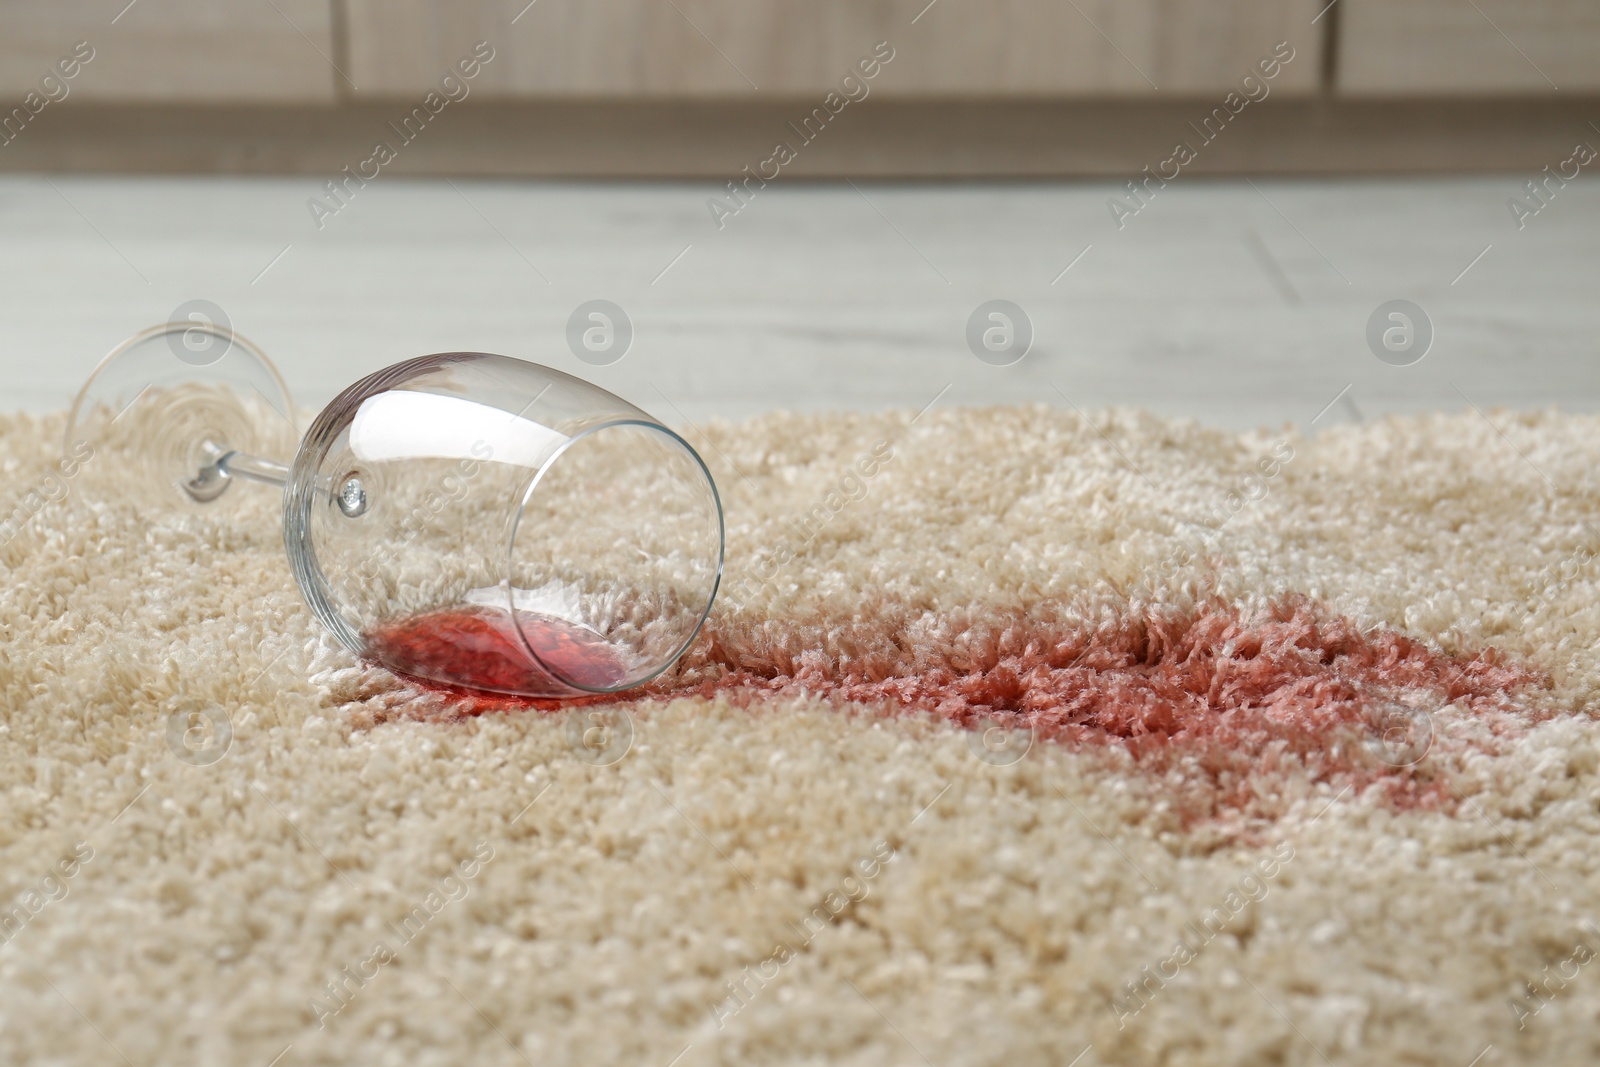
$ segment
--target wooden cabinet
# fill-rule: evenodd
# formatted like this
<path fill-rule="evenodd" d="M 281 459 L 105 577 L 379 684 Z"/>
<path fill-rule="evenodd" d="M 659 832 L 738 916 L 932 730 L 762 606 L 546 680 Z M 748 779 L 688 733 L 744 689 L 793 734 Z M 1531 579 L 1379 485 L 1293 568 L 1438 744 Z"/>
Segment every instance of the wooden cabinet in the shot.
<path fill-rule="evenodd" d="M 525 8 L 495 0 L 348 0 L 351 75 L 363 94 L 410 95 L 424 92 L 479 40 L 491 42 L 497 53 L 476 88 L 485 95 L 503 98 L 580 97 L 737 97 L 754 93 L 811 96 L 833 89 L 880 42 L 887 42 L 895 56 L 871 89 L 893 97 L 1216 94 L 1235 86 L 1279 41 L 1290 40 L 1298 52 L 1273 87 L 1302 93 L 1318 85 L 1321 47 L 1313 0 L 906 0 L 540 0 Z"/>
<path fill-rule="evenodd" d="M 106 102 L 237 103 L 330 103 L 336 98 L 333 23 L 329 0 L 126 0 L 5 0 L 0 6 L 0 92 L 20 99 L 82 41 L 92 49 L 92 58 L 67 85 L 68 97 Z"/>
<path fill-rule="evenodd" d="M 1600 3 L 1595 0 L 1336 0 L 1154 0 L 355 0 L 5 0 L 0 5 L 0 92 L 23 95 L 80 41 L 87 41 L 95 56 L 69 88 L 81 98 L 105 102 L 320 104 L 423 95 L 480 41 L 488 41 L 496 55 L 471 87 L 480 97 L 511 101 L 569 100 L 805 98 L 828 92 L 883 41 L 895 56 L 870 89 L 887 97 L 932 99 L 1209 97 L 1229 90 L 1282 40 L 1296 51 L 1272 86 L 1277 93 L 1305 95 L 1328 88 L 1350 97 L 1600 90 Z M 1331 87 L 1325 85 L 1323 32 L 1338 27 Z"/>
<path fill-rule="evenodd" d="M 1261 85 L 1243 82 L 1266 61 L 1271 98 L 1197 164 L 1215 174 L 1495 169 L 1536 170 L 1591 122 L 1600 81 L 1600 0 L 0 0 L 0 170 L 207 171 L 337 173 L 386 124 L 443 98 L 472 100 L 407 151 L 399 169 L 420 174 L 725 177 L 752 162 L 752 146 L 842 96 L 873 99 L 804 156 L 795 173 L 818 177 L 1126 176 L 1162 157 L 1155 148 L 1223 105 L 1230 90 L 1260 100 Z M 845 84 L 865 60 L 876 76 Z M 474 76 L 441 85 L 465 61 Z M 53 76 L 60 64 L 78 64 L 70 81 Z"/>
<path fill-rule="evenodd" d="M 1345 95 L 1494 94 L 1525 92 L 1593 92 L 1600 88 L 1600 4 L 1590 0 L 1340 0 L 1337 87 Z"/>

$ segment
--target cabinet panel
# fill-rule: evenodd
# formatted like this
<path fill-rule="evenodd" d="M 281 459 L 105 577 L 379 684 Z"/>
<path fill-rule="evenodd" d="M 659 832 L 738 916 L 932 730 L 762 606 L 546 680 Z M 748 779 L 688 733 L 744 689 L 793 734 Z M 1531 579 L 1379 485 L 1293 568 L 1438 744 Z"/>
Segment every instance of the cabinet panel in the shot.
<path fill-rule="evenodd" d="M 93 49 L 92 58 L 66 86 L 67 98 L 95 99 L 104 102 L 273 103 L 326 103 L 337 98 L 330 0 L 136 0 L 130 5 L 127 0 L 6 0 L 0 7 L 0 91 L 19 100 L 83 40 Z"/>
<path fill-rule="evenodd" d="M 497 50 L 474 87 L 490 97 L 734 96 L 756 92 L 790 95 L 824 94 L 885 40 L 895 55 L 872 90 L 898 96 L 1097 95 L 1209 94 L 1228 90 L 1280 41 L 1290 40 L 1297 54 L 1274 83 L 1274 89 L 1304 92 L 1318 85 L 1321 30 L 1310 21 L 1319 8 L 1310 0 L 986 0 L 787 0 L 540 0 L 525 8 L 495 0 L 348 0 L 352 75 L 365 94 L 408 95 L 424 92 L 481 39 Z"/>
<path fill-rule="evenodd" d="M 1337 86 L 1344 94 L 1487 94 L 1511 92 L 1592 91 L 1600 88 L 1600 4 L 1586 0 L 1341 0 Z"/>

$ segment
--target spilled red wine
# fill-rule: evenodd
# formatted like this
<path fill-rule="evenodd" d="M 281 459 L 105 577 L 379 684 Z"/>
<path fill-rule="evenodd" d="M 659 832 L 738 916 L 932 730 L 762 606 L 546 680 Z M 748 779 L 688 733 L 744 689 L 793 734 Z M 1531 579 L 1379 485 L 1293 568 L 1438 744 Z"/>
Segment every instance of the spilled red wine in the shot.
<path fill-rule="evenodd" d="M 534 612 L 520 611 L 515 622 L 505 610 L 479 606 L 465 606 L 411 616 L 388 622 L 365 635 L 370 655 L 384 665 L 399 672 L 470 689 L 533 696 L 577 696 L 585 693 L 570 682 L 593 689 L 613 689 L 626 679 L 626 668 L 612 646 L 592 630 L 556 617 Z M 514 628 L 519 624 L 528 643 L 549 670 L 529 656 Z"/>

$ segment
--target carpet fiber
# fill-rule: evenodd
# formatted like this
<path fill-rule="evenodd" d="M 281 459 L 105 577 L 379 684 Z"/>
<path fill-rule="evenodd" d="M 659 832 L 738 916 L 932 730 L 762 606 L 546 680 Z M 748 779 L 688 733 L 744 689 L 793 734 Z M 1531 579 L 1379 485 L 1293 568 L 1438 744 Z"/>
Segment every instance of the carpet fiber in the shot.
<path fill-rule="evenodd" d="M 1027 408 L 760 418 L 697 438 L 728 503 L 729 559 L 723 598 L 689 657 L 640 696 L 568 709 L 426 689 L 350 658 L 308 616 L 284 561 L 274 493 L 245 484 L 209 511 L 141 502 L 107 456 L 56 460 L 61 418 L 0 417 L 0 703 L 0 1062 L 52 1064 L 801 1064 L 1592 1064 L 1600 1054 L 1600 729 L 1591 716 L 1599 680 L 1600 420 L 1548 414 L 1454 414 L 1242 436 L 1125 409 L 1089 416 Z"/>

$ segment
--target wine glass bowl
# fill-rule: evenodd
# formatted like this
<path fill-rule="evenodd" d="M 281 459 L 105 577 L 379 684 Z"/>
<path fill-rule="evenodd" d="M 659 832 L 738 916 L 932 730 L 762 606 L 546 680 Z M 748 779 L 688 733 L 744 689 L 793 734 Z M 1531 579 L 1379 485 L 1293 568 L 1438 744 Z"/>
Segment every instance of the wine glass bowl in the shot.
<path fill-rule="evenodd" d="M 285 532 L 291 566 L 317 617 L 351 649 L 410 674 L 471 688 L 544 696 L 611 692 L 636 686 L 665 670 L 687 647 L 707 615 L 720 578 L 723 548 L 722 512 L 712 476 L 688 442 L 638 408 L 578 378 L 509 357 L 480 353 L 452 353 L 418 358 L 378 372 L 346 389 L 314 421 L 292 467 L 285 499 Z"/>

